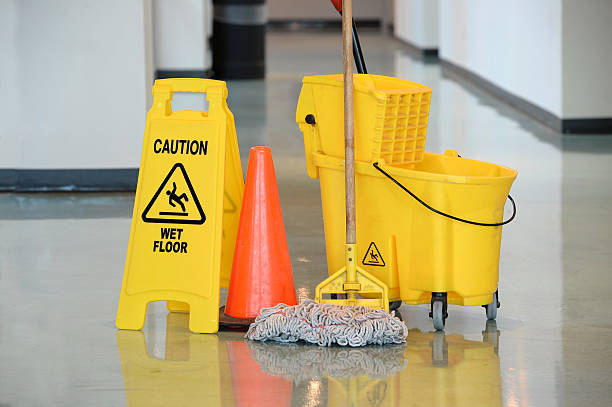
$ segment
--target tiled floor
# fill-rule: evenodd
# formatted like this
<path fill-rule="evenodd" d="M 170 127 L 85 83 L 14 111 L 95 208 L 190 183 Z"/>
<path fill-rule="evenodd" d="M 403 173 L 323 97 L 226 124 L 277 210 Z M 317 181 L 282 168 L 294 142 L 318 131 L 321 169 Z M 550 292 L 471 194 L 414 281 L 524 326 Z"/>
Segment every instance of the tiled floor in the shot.
<path fill-rule="evenodd" d="M 90 406 L 213 405 L 258 406 L 413 406 L 530 406 L 571 405 L 608 406 L 612 404 L 612 296 L 612 181 L 612 136 L 559 136 L 475 88 L 449 79 L 436 63 L 424 63 L 409 55 L 401 43 L 378 33 L 361 34 L 369 72 L 411 79 L 434 88 L 426 150 L 437 152 L 455 148 L 464 156 L 514 167 L 520 173 L 511 191 L 519 207 L 517 220 L 504 228 L 500 272 L 501 306 L 496 323 L 487 324 L 482 308 L 450 306 L 446 333 L 434 333 L 426 306 L 402 306 L 401 312 L 410 330 L 406 345 L 382 348 L 347 349 L 273 345 L 245 342 L 239 332 L 215 335 L 189 335 L 186 315 L 167 314 L 163 303 L 151 303 L 144 332 L 116 331 L 114 322 L 128 241 L 133 194 L 0 194 L 0 406 L 86 405 Z M 302 75 L 341 72 L 339 34 L 271 33 L 268 38 L 268 78 L 264 81 L 230 82 L 230 107 L 235 114 L 244 169 L 250 146 L 269 145 L 273 151 L 296 286 L 301 296 L 312 295 L 314 287 L 327 273 L 318 181 L 306 176 L 302 137 L 295 123 L 295 110 Z"/>

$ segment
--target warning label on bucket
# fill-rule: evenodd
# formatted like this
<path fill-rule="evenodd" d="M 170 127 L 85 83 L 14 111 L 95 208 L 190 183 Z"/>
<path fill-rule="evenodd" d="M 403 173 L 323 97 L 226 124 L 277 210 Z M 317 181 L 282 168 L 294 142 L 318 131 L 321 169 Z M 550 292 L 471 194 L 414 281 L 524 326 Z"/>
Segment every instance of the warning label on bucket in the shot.
<path fill-rule="evenodd" d="M 386 266 L 383 258 L 375 243 L 371 242 L 366 252 L 362 261 L 362 265 L 375 266 Z"/>
<path fill-rule="evenodd" d="M 172 168 L 157 190 L 141 215 L 144 222 L 155 223 L 184 224 L 204 224 L 206 217 L 184 167 L 182 163 L 177 163 Z"/>

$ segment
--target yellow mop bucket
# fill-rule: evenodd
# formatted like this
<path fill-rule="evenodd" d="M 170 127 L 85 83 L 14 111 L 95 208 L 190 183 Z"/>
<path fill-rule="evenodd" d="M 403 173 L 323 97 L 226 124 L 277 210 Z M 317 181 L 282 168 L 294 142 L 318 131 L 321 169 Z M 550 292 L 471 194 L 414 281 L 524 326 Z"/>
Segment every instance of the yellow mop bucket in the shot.
<path fill-rule="evenodd" d="M 356 162 L 356 198 L 358 259 L 362 268 L 388 286 L 389 300 L 401 300 L 409 304 L 432 303 L 434 323 L 438 329 L 443 329 L 447 304 L 474 305 L 492 304 L 497 290 L 501 232 L 501 226 L 487 227 L 479 224 L 500 224 L 509 190 L 517 174 L 515 170 L 494 164 L 458 157 L 455 151 L 447 151 L 445 155 L 424 153 L 422 161 L 416 164 L 392 166 L 384 162 Z M 320 180 L 329 274 L 344 265 L 344 252 L 341 244 L 345 226 L 344 211 L 344 159 L 315 152 L 307 152 Z M 425 207 L 423 203 L 444 214 L 437 213 Z M 472 219 L 472 225 L 457 219 Z M 414 194 L 421 202 L 409 194 Z"/>

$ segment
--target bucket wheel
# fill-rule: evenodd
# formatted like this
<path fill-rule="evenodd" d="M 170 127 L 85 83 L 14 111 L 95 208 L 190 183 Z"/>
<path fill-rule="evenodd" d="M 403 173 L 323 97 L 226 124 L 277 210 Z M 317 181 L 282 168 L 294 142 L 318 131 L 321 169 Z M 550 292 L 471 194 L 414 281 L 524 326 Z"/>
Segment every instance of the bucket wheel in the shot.
<path fill-rule="evenodd" d="M 493 295 L 493 299 L 491 303 L 489 304 L 483 305 L 483 309 L 484 307 L 486 312 L 487 318 L 489 320 L 495 320 L 497 316 L 497 310 L 500 306 L 500 303 L 498 299 L 498 291 L 496 291 Z"/>
<path fill-rule="evenodd" d="M 435 330 L 440 331 L 444 330 L 445 325 L 445 321 L 448 316 L 447 307 L 447 293 L 436 293 L 432 293 L 431 306 L 431 310 L 429 316 L 433 319 L 433 323 Z"/>

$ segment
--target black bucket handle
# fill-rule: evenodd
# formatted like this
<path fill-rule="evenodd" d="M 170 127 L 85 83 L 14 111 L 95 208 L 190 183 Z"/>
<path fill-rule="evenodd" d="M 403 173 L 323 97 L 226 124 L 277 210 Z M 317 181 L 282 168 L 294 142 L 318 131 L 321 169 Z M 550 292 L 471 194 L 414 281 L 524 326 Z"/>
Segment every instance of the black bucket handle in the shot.
<path fill-rule="evenodd" d="M 380 172 L 407 193 L 418 202 L 425 207 L 435 213 L 453 220 L 473 225 L 482 226 L 488 226 L 493 227 L 506 225 L 507 224 L 514 220 L 517 211 L 514 199 L 508 194 L 508 198 L 512 204 L 513 210 L 512 216 L 505 221 L 497 223 L 485 223 L 468 220 L 448 214 L 436 209 L 429 205 L 417 196 L 392 176 L 381 168 L 377 162 L 373 163 L 374 168 Z"/>

